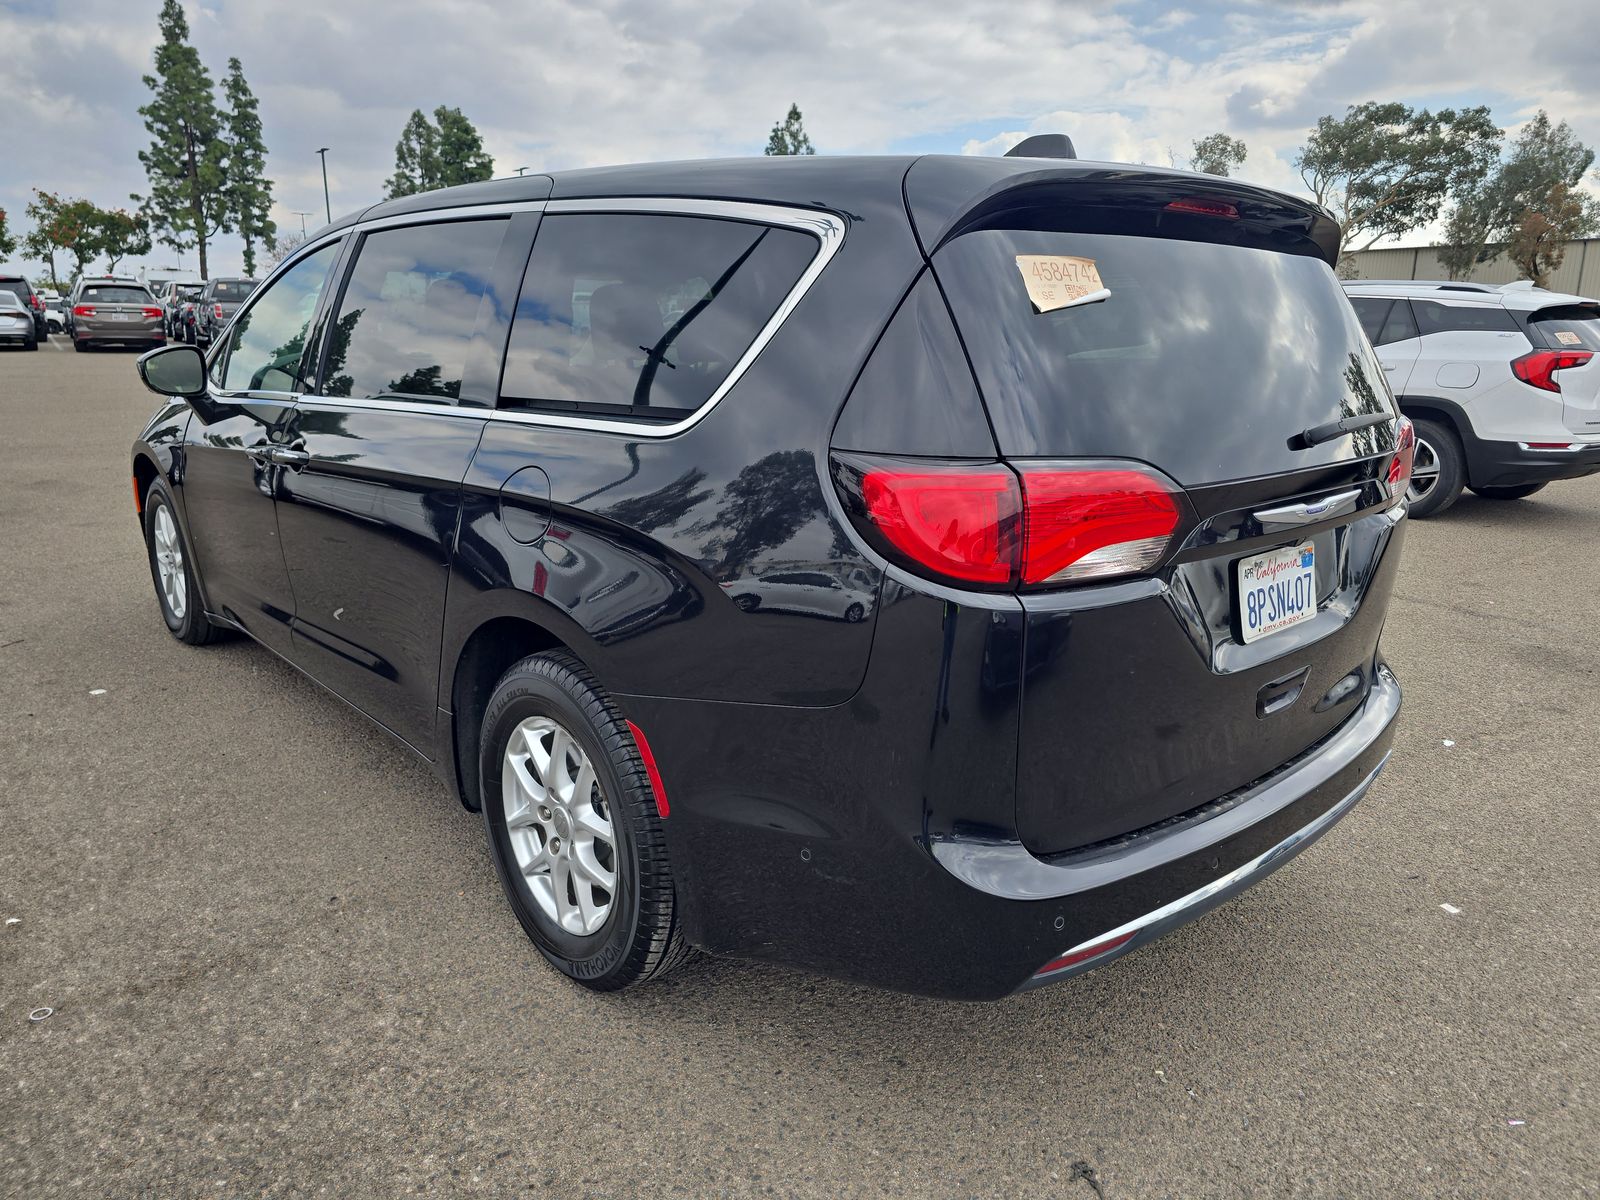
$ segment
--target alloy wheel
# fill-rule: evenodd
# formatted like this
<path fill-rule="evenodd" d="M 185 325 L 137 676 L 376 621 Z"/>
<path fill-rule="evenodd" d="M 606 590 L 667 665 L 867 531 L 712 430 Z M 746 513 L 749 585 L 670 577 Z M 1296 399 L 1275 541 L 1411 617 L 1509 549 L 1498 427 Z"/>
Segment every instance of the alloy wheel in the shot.
<path fill-rule="evenodd" d="M 617 884 L 617 848 L 610 807 L 590 758 L 576 738 L 556 720 L 539 715 L 520 722 L 508 739 L 502 766 L 502 797 L 509 840 L 519 869 L 535 901 L 546 917 L 567 933 L 584 936 L 596 933 L 605 923 L 614 903 Z"/>
<path fill-rule="evenodd" d="M 153 542 L 157 573 L 164 600 L 173 618 L 181 622 L 186 614 L 187 590 L 182 544 L 168 505 L 162 504 L 156 507 L 153 522 Z"/>
<path fill-rule="evenodd" d="M 1436 450 L 1428 441 L 1419 436 L 1416 442 L 1411 480 L 1407 490 L 1407 497 L 1410 502 L 1415 503 L 1420 501 L 1434 490 L 1438 483 L 1440 474 L 1440 465 Z"/>

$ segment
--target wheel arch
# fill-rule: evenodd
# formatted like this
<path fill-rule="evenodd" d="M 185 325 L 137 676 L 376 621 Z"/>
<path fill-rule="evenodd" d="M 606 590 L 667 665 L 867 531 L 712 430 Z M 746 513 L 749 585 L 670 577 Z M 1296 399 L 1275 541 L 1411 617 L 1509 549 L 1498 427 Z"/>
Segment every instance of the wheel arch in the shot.
<path fill-rule="evenodd" d="M 135 452 L 132 462 L 132 473 L 136 486 L 136 497 L 135 512 L 142 529 L 144 500 L 151 486 L 162 473 L 154 458 L 147 452 L 141 450 Z"/>
<path fill-rule="evenodd" d="M 473 812 L 482 810 L 478 770 L 478 739 L 488 701 L 497 683 L 509 667 L 529 655 L 562 648 L 589 665 L 578 649 L 535 615 L 525 610 L 501 613 L 483 618 L 462 641 L 450 672 L 451 750 L 456 791 L 464 807 Z"/>

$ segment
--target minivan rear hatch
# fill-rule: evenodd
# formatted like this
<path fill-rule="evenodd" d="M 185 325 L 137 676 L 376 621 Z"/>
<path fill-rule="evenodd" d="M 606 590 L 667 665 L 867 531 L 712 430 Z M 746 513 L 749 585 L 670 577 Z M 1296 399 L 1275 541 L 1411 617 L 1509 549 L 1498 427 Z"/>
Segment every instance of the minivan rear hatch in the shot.
<path fill-rule="evenodd" d="M 1002 456 L 1019 469 L 1043 463 L 1128 463 L 1153 468 L 1180 489 L 1185 509 L 1177 546 L 1151 574 L 1068 587 L 1022 588 L 1027 623 L 1016 790 L 1018 832 L 1036 854 L 1077 852 L 1210 807 L 1315 747 L 1354 713 L 1368 692 L 1396 555 L 1386 555 L 1398 521 L 1386 473 L 1396 452 L 1398 423 L 1383 373 L 1329 264 L 1337 233 L 1321 210 L 1261 190 L 1177 173 L 1089 170 L 1076 165 L 985 200 L 939 233 L 930 258 L 972 365 Z M 1274 583 L 1296 576 L 1314 599 L 1296 604 L 1293 625 L 1262 618 Z"/>

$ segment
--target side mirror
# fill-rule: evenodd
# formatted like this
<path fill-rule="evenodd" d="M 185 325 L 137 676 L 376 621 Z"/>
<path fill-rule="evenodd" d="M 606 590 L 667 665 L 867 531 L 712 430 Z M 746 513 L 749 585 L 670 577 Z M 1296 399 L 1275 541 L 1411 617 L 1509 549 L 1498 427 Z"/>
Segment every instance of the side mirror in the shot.
<path fill-rule="evenodd" d="M 159 347 L 142 355 L 136 362 L 140 377 L 147 387 L 158 394 L 189 399 L 204 394 L 206 390 L 206 366 L 204 358 L 196 347 L 184 344 Z"/>

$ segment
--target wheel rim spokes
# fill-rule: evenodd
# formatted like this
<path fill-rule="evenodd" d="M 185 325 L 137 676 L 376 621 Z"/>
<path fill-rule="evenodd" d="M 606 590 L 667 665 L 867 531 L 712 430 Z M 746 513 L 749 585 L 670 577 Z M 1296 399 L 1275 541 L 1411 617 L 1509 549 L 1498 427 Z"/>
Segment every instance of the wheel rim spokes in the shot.
<path fill-rule="evenodd" d="M 546 917 L 570 934 L 592 935 L 605 923 L 615 899 L 617 854 L 610 806 L 586 751 L 567 729 L 549 717 L 532 717 L 519 724 L 508 741 L 502 768 L 502 795 L 509 841 L 518 866 L 534 899 Z"/>
<path fill-rule="evenodd" d="M 1436 450 L 1426 441 L 1420 438 L 1416 442 L 1411 480 L 1408 490 L 1408 498 L 1412 501 L 1418 501 L 1430 493 L 1437 484 L 1440 473 L 1440 467 Z"/>
<path fill-rule="evenodd" d="M 176 620 L 182 620 L 186 612 L 187 588 L 181 540 L 168 506 L 163 504 L 156 508 L 153 527 L 154 554 L 158 579 L 166 606 Z"/>

